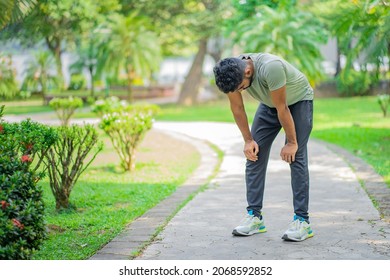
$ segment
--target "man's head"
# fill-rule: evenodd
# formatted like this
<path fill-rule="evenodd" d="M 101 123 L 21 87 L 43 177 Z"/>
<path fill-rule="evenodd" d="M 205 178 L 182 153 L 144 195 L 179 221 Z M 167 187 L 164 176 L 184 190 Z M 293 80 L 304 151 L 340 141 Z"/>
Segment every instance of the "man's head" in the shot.
<path fill-rule="evenodd" d="M 215 77 L 216 84 L 221 91 L 225 93 L 233 92 L 237 90 L 241 90 L 246 88 L 250 86 L 252 81 L 252 72 L 248 66 L 247 61 L 239 58 L 225 58 L 217 63 L 213 69 Z M 243 84 L 244 79 L 248 79 L 249 82 L 244 88 Z"/>

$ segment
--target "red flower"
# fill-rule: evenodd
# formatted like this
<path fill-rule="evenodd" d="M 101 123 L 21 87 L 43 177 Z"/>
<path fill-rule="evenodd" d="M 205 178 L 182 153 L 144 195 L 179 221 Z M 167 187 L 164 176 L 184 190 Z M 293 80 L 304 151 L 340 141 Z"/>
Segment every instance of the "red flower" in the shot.
<path fill-rule="evenodd" d="M 12 218 L 13 225 L 17 227 L 21 230 L 25 229 L 24 228 L 24 225 L 18 220 L 14 218 L 13 220 Z"/>
<path fill-rule="evenodd" d="M 6 207 L 10 206 L 8 205 L 10 204 L 5 201 L 3 199 L 0 203 L 1 205 L 1 207 L 4 211 L 6 208 Z"/>
<path fill-rule="evenodd" d="M 30 162 L 33 160 L 28 156 L 30 155 L 24 155 L 21 157 L 21 161 L 24 162 Z"/>
<path fill-rule="evenodd" d="M 0 124 L 0 132 L 1 134 L 4 130 L 4 127 Z"/>

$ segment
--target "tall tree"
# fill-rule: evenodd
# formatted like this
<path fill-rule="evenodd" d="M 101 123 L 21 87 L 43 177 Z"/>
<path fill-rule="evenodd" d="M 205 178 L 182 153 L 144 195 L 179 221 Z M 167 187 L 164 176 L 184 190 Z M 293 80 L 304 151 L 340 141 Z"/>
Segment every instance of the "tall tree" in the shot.
<path fill-rule="evenodd" d="M 234 41 L 241 46 L 245 52 L 268 52 L 279 55 L 298 67 L 307 75 L 312 84 L 321 79 L 323 75 L 321 66 L 322 58 L 319 48 L 319 45 L 327 41 L 328 35 L 324 27 L 313 14 L 300 10 L 294 2 L 286 0 L 281 0 L 275 9 L 265 5 L 257 7 L 258 11 L 253 16 L 243 20 L 237 27 L 238 32 L 234 36 Z"/>
<path fill-rule="evenodd" d="M 16 24 L 9 26 L 4 32 L 6 38 L 17 38 L 23 43 L 27 45 L 32 45 L 43 40 L 48 48 L 52 53 L 55 58 L 57 73 L 63 82 L 62 61 L 61 56 L 67 46 L 74 43 L 76 35 L 83 32 L 84 23 L 90 21 L 96 18 L 101 8 L 101 1 L 86 0 L 82 1 L 74 0 L 41 0 L 35 5 L 33 9 L 24 20 Z"/>
<path fill-rule="evenodd" d="M 90 89 L 91 97 L 94 97 L 95 87 L 95 81 L 101 76 L 104 69 L 104 51 L 109 39 L 107 35 L 107 30 L 106 28 L 109 16 L 119 11 L 121 7 L 117 1 L 118 0 L 109 0 L 102 2 L 96 17 L 88 21 L 83 21 L 83 33 L 77 34 L 75 42 L 76 46 L 76 54 L 77 58 L 75 62 L 71 65 L 70 70 L 71 72 L 80 74 L 85 69 L 88 71 L 90 79 Z"/>
<path fill-rule="evenodd" d="M 58 81 L 56 77 L 50 73 L 51 67 L 53 64 L 53 58 L 51 52 L 39 52 L 34 55 L 33 60 L 30 61 L 25 71 L 25 78 L 23 82 L 22 88 L 23 88 L 29 91 L 37 92 L 41 92 L 43 96 L 47 93 L 47 89 L 50 87 L 58 87 Z"/>
<path fill-rule="evenodd" d="M 199 1 L 188 1 L 187 8 L 191 15 L 185 15 L 185 18 L 182 18 L 185 26 L 187 26 L 193 35 L 194 42 L 197 42 L 198 49 L 190 69 L 182 86 L 178 101 L 179 104 L 186 105 L 191 105 L 197 102 L 199 91 L 201 85 L 203 65 L 208 50 L 207 47 L 209 39 L 219 37 L 222 31 L 222 23 L 226 8 L 229 4 L 229 2 L 218 0 L 203 0 Z M 213 57 L 217 59 L 220 57 L 220 53 L 215 53 Z"/>
<path fill-rule="evenodd" d="M 134 10 L 138 10 L 143 15 L 149 17 L 153 25 L 154 31 L 156 32 L 161 42 L 163 55 L 170 56 L 186 56 L 195 55 L 191 68 L 182 87 L 179 99 L 179 102 L 183 104 L 192 104 L 196 102 L 200 86 L 201 86 L 202 68 L 206 53 L 210 54 L 215 60 L 219 60 L 222 52 L 220 36 L 222 25 L 222 19 L 228 11 L 230 1 L 214 0 L 178 0 L 174 1 L 164 0 L 147 1 L 131 0 L 122 0 L 122 12 L 126 14 Z"/>
<path fill-rule="evenodd" d="M 135 13 L 125 17 L 119 14 L 112 15 L 107 29 L 108 37 L 104 52 L 104 57 L 102 65 L 107 71 L 112 72 L 117 76 L 123 70 L 126 74 L 128 85 L 128 98 L 131 103 L 133 101 L 132 88 L 133 81 L 136 75 L 149 77 L 150 73 L 158 68 L 161 61 L 161 54 L 159 40 L 156 34 L 148 28 L 151 25 L 147 18 L 144 18 Z"/>

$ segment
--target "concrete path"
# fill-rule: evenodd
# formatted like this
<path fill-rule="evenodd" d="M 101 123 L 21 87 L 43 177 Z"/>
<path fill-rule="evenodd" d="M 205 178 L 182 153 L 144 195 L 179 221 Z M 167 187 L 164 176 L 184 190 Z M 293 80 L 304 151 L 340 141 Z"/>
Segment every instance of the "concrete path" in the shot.
<path fill-rule="evenodd" d="M 390 232 L 389 223 L 381 220 L 378 212 L 362 188 L 350 166 L 337 154 L 333 152 L 322 143 L 311 140 L 309 144 L 310 160 L 311 188 L 310 210 L 312 227 L 315 233 L 315 237 L 300 243 L 286 242 L 280 239 L 292 218 L 292 198 L 288 165 L 279 159 L 279 155 L 284 139 L 283 133 L 279 136 L 274 144 L 269 163 L 263 213 L 268 232 L 248 237 L 235 237 L 230 233 L 244 216 L 246 204 L 245 196 L 243 147 L 241 137 L 238 130 L 234 124 L 199 123 L 156 123 L 155 127 L 167 131 L 173 131 L 212 142 L 225 152 L 225 156 L 220 171 L 206 191 L 200 193 L 177 214 L 138 259 L 151 260 L 202 260 L 267 259 L 271 260 L 282 259 L 324 259 L 328 260 L 349 259 L 390 259 Z"/>

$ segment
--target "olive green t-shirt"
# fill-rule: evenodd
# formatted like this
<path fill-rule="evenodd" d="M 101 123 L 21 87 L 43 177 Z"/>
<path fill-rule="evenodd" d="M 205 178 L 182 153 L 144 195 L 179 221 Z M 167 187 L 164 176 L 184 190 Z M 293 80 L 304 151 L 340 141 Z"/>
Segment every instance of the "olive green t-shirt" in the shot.
<path fill-rule="evenodd" d="M 270 107 L 276 107 L 272 104 L 270 92 L 278 89 L 286 85 L 287 106 L 291 105 L 303 100 L 313 100 L 313 90 L 304 74 L 286 61 L 279 57 L 268 53 L 252 53 L 248 54 L 244 54 L 239 57 L 244 59 L 249 58 L 254 62 L 254 71 L 252 85 L 248 88 L 246 90 L 252 97 Z"/>

